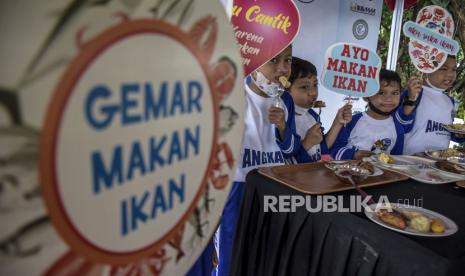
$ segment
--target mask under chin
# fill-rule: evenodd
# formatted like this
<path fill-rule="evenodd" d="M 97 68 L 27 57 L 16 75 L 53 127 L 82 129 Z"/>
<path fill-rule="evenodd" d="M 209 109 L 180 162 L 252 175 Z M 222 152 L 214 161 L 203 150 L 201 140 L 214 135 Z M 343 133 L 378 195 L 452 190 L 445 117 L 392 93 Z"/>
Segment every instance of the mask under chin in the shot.
<path fill-rule="evenodd" d="M 255 71 L 252 75 L 252 79 L 255 84 L 257 85 L 260 90 L 264 92 L 267 96 L 272 97 L 277 97 L 281 95 L 284 91 L 285 90 L 281 88 L 279 84 L 275 83 L 272 82 L 265 77 L 261 72 L 257 71 Z"/>
<path fill-rule="evenodd" d="M 368 102 L 369 106 L 370 110 L 371 110 L 376 113 L 383 116 L 389 116 L 393 113 L 395 112 L 396 108 L 393 108 L 391 111 L 387 112 L 382 111 L 376 107 L 371 103 L 371 101 Z"/>
<path fill-rule="evenodd" d="M 435 90 L 442 92 L 443 92 L 447 89 L 443 89 L 435 86 L 430 82 L 429 78 L 426 78 L 426 82 L 429 86 Z"/>

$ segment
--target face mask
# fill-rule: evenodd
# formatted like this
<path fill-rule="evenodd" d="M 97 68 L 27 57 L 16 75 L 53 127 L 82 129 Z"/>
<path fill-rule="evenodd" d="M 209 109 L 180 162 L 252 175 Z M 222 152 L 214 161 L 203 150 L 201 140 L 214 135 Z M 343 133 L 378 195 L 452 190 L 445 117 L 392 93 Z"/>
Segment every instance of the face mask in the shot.
<path fill-rule="evenodd" d="M 428 76 L 426 79 L 426 82 L 428 85 L 429 86 L 435 90 L 442 92 L 444 92 L 446 89 L 439 88 L 435 86 L 432 84 L 431 83 L 429 80 Z"/>
<path fill-rule="evenodd" d="M 388 116 L 395 112 L 396 109 L 395 108 L 389 112 L 384 112 L 374 106 L 371 102 L 371 101 L 368 102 L 369 106 L 370 110 L 371 110 L 376 113 L 383 116 Z"/>
<path fill-rule="evenodd" d="M 277 97 L 281 95 L 284 91 L 284 90 L 279 84 L 269 81 L 261 72 L 257 71 L 255 71 L 252 75 L 252 79 L 255 83 L 264 93 L 270 97 Z"/>

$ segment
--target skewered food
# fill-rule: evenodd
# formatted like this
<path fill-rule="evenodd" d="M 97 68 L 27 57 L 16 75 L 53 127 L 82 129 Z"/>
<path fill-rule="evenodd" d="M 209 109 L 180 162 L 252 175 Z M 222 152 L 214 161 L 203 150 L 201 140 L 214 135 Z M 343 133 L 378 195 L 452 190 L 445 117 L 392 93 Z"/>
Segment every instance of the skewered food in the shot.
<path fill-rule="evenodd" d="M 381 150 L 386 150 L 384 143 L 380 140 L 378 140 L 374 143 L 374 147 Z"/>
<path fill-rule="evenodd" d="M 292 85 L 291 84 L 285 76 L 280 76 L 279 79 L 279 81 L 284 88 L 288 88 Z"/>
<path fill-rule="evenodd" d="M 326 107 L 326 105 L 324 101 L 319 100 L 314 102 L 314 106 L 312 107 L 317 108 L 322 108 Z"/>

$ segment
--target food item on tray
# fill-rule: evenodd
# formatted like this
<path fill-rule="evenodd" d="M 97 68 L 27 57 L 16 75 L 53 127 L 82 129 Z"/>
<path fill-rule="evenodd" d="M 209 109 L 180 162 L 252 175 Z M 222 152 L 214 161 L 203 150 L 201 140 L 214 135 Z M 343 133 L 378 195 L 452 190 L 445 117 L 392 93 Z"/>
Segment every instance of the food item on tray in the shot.
<path fill-rule="evenodd" d="M 417 216 L 421 216 L 422 214 L 420 212 L 412 211 L 404 211 L 400 212 L 408 219 L 411 219 Z"/>
<path fill-rule="evenodd" d="M 465 157 L 465 154 L 462 152 L 452 148 L 448 148 L 450 149 L 434 151 L 429 152 L 430 155 L 434 157 L 441 158 L 445 159 L 451 157 Z"/>
<path fill-rule="evenodd" d="M 386 164 L 394 164 L 395 162 L 395 161 L 390 155 L 383 153 L 382 153 L 378 156 L 378 160 Z"/>
<path fill-rule="evenodd" d="M 446 180 L 440 175 L 436 172 L 431 171 L 427 171 L 429 172 L 426 172 L 426 176 L 430 178 L 431 181 L 442 182 Z"/>
<path fill-rule="evenodd" d="M 374 173 L 374 167 L 371 163 L 359 160 L 351 160 L 343 163 L 337 162 L 328 162 L 328 167 L 332 170 L 349 170 L 355 172 L 352 174 L 357 174 L 361 175 L 363 174 L 370 175 Z"/>
<path fill-rule="evenodd" d="M 319 101 L 315 101 L 313 107 L 316 108 L 322 108 L 326 107 L 326 105 L 324 101 L 318 100 Z"/>
<path fill-rule="evenodd" d="M 443 222 L 439 219 L 435 218 L 436 219 L 432 219 L 431 224 L 431 231 L 434 233 L 443 233 L 445 230 L 445 226 Z"/>
<path fill-rule="evenodd" d="M 465 167 L 459 164 L 450 162 L 448 161 L 439 161 L 435 163 L 435 166 L 441 170 L 443 170 L 449 172 L 460 174 L 465 174 Z"/>
<path fill-rule="evenodd" d="M 383 151 L 386 150 L 384 143 L 380 140 L 377 140 L 374 144 L 374 146 L 375 148 Z"/>
<path fill-rule="evenodd" d="M 343 182 L 349 184 L 359 183 L 365 180 L 369 176 L 374 174 L 374 168 L 372 164 L 368 162 L 366 162 L 359 160 L 353 160 L 340 164 L 334 165 L 333 169 L 334 169 L 337 177 Z"/>
<path fill-rule="evenodd" d="M 285 76 L 280 76 L 279 79 L 279 81 L 284 88 L 288 88 L 292 85 L 291 84 Z"/>
<path fill-rule="evenodd" d="M 394 209 L 390 210 L 386 208 L 381 208 L 376 211 L 376 214 L 380 220 L 392 226 L 403 230 L 407 227 L 407 223 L 405 218 L 404 217 L 401 213 Z"/>
<path fill-rule="evenodd" d="M 421 232 L 425 233 L 430 231 L 431 222 L 430 219 L 429 219 L 423 215 L 418 215 L 409 220 L 408 224 L 409 224 L 410 227 L 420 232 Z"/>
<path fill-rule="evenodd" d="M 451 124 L 447 125 L 448 128 L 461 131 L 465 131 L 465 124 Z"/>

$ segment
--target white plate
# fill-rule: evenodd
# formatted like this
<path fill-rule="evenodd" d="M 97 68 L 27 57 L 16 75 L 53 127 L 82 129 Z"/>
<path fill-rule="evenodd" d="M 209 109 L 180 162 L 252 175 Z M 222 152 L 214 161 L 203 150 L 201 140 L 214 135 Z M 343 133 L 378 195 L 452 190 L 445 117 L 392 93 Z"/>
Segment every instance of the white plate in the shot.
<path fill-rule="evenodd" d="M 385 223 L 379 219 L 374 211 L 370 211 L 365 208 L 365 214 L 369 219 L 378 224 L 386 228 L 405 234 L 417 236 L 430 237 L 442 237 L 452 235 L 458 231 L 458 226 L 452 220 L 445 216 L 433 211 L 424 208 L 413 206 L 407 206 L 409 205 L 391 203 L 392 207 L 399 211 L 414 211 L 419 212 L 430 219 L 436 218 L 441 220 L 445 226 L 445 231 L 442 233 L 438 233 L 428 232 L 426 233 L 418 231 L 409 227 L 403 230 L 389 225 Z M 370 205 L 370 210 L 375 210 L 378 204 L 377 203 Z M 381 205 L 377 207 L 387 207 L 385 206 Z"/>
<path fill-rule="evenodd" d="M 417 181 L 428 184 L 442 184 L 454 182 L 461 180 L 465 180 L 465 175 L 461 175 L 443 171 L 438 169 L 434 167 L 436 161 L 429 159 L 415 156 L 399 155 L 391 156 L 396 160 L 404 162 L 409 162 L 413 164 L 409 165 L 403 165 L 387 164 L 376 159 L 371 160 L 375 166 L 378 166 L 384 169 L 390 170 L 407 176 Z"/>
<path fill-rule="evenodd" d="M 435 160 L 444 160 L 451 159 L 451 157 L 439 157 L 432 154 L 434 152 L 438 152 L 443 151 L 445 150 L 428 150 L 424 152 L 426 156 L 427 156 Z M 462 156 L 456 156 L 459 157 L 464 157 Z"/>
<path fill-rule="evenodd" d="M 334 167 L 327 163 L 341 164 L 341 165 L 347 162 L 348 161 L 338 160 L 340 161 L 336 160 L 335 161 L 325 162 L 324 165 L 327 168 L 333 171 L 335 171 Z M 379 176 L 384 174 L 384 171 L 381 169 L 375 166 L 373 166 L 374 170 L 373 174 L 369 175 L 369 176 L 373 177 L 374 176 Z"/>
<path fill-rule="evenodd" d="M 430 160 L 429 160 L 425 158 L 415 157 L 416 156 L 400 155 L 390 155 L 390 157 L 396 162 L 392 164 L 390 164 L 386 163 L 379 160 L 377 155 L 371 155 L 371 160 L 380 164 L 386 167 L 396 168 L 397 167 L 401 167 L 424 164 L 431 164 L 435 162 Z"/>
<path fill-rule="evenodd" d="M 465 130 L 459 130 L 451 128 L 447 125 L 442 126 L 448 131 L 452 133 L 459 134 L 463 134 L 461 135 L 465 134 Z"/>

